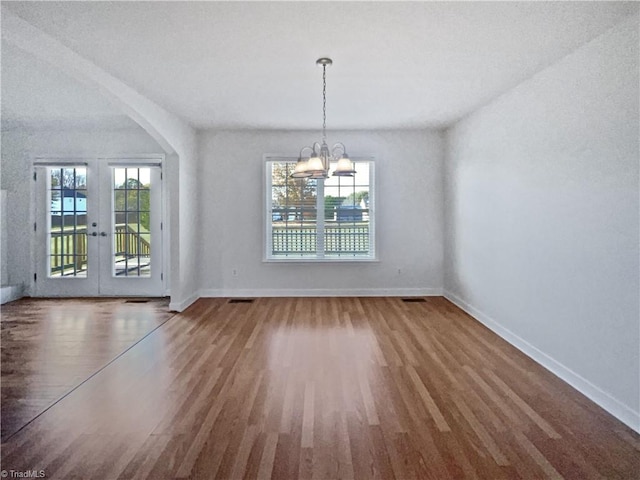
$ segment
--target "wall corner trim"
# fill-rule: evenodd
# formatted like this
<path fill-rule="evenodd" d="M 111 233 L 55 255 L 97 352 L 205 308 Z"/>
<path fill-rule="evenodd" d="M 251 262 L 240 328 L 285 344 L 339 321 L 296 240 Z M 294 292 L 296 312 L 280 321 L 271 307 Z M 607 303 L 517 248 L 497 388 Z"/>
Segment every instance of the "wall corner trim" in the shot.
<path fill-rule="evenodd" d="M 456 305 L 513 346 L 587 397 L 606 411 L 640 434 L 640 412 L 630 408 L 581 376 L 504 327 L 498 322 L 490 317 L 449 290 L 444 289 L 443 296 Z"/>
<path fill-rule="evenodd" d="M 186 298 L 182 300 L 178 301 L 171 301 L 169 304 L 169 308 L 170 310 L 178 313 L 182 312 L 199 299 L 200 297 L 197 291 Z"/>

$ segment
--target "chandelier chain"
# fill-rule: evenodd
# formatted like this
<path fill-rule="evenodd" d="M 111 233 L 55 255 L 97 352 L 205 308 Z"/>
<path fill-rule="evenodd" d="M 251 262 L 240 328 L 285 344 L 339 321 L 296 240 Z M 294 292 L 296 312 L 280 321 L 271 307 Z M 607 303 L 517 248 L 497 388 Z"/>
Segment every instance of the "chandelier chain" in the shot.
<path fill-rule="evenodd" d="M 323 64 L 323 143 L 326 142 L 326 66 L 327 65 Z"/>

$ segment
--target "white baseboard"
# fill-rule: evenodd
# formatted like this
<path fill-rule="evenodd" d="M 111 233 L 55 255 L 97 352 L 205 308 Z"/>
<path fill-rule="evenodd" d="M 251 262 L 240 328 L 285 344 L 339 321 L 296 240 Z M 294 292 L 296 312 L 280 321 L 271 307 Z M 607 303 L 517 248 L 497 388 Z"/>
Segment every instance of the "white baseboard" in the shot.
<path fill-rule="evenodd" d="M 386 288 L 384 289 L 203 289 L 183 300 L 170 301 L 169 308 L 173 311 L 182 312 L 199 298 L 212 298 L 227 297 L 231 298 L 244 297 L 328 297 L 381 296 L 442 296 L 442 289 L 438 288 L 402 288 L 390 289 Z"/>
<path fill-rule="evenodd" d="M 615 417 L 640 434 L 640 412 L 636 412 L 567 367 L 504 327 L 498 322 L 462 299 L 452 292 L 445 289 L 443 293 L 446 298 L 476 319 L 481 323 L 542 366 L 566 382 Z"/>
<path fill-rule="evenodd" d="M 204 289 L 199 292 L 200 297 L 208 298 L 215 297 L 362 297 L 385 296 L 442 296 L 442 289 L 438 288 L 389 288 L 359 289 L 354 289 Z"/>
<path fill-rule="evenodd" d="M 362 297 L 369 296 L 442 296 L 442 288 L 385 288 L 383 289 L 203 289 L 185 299 L 180 301 L 172 299 L 168 307 L 173 311 L 182 312 L 199 298 L 212 298 L 227 297 L 231 298 L 246 297 L 353 297 L 358 296 Z"/>
<path fill-rule="evenodd" d="M 14 285 L 2 286 L 0 289 L 0 304 L 4 304 L 22 298 L 24 295 L 24 289 L 22 284 L 18 285 Z"/>
<path fill-rule="evenodd" d="M 182 312 L 192 304 L 200 297 L 197 292 L 195 292 L 184 300 L 176 301 L 172 298 L 169 304 L 169 308 L 171 311 Z"/>

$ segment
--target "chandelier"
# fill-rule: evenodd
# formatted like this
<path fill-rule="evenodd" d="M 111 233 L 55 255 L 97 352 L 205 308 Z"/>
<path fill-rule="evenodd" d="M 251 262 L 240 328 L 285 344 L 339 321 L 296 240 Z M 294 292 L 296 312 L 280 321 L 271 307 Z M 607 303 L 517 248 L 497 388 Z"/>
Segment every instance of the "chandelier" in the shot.
<path fill-rule="evenodd" d="M 323 110 L 322 143 L 315 142 L 312 146 L 306 146 L 301 149 L 294 171 L 290 176 L 293 178 L 323 179 L 329 176 L 330 163 L 338 161 L 336 167 L 333 173 L 334 176 L 343 176 L 352 177 L 355 172 L 354 167 L 346 151 L 346 147 L 338 141 L 330 150 L 326 142 L 326 67 L 332 65 L 332 60 L 329 58 L 320 58 L 315 63 L 323 67 Z"/>

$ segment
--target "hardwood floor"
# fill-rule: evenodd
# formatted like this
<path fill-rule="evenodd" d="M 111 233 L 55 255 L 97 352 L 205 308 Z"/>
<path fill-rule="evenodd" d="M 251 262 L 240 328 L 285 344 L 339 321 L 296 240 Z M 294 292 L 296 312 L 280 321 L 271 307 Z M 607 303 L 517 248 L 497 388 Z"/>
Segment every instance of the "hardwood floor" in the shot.
<path fill-rule="evenodd" d="M 107 364 L 126 349 L 172 316 L 166 300 L 150 299 L 110 299 L 103 298 L 89 300 L 23 299 L 2 306 L 0 323 L 1 331 L 1 437 L 3 441 L 58 400 Z"/>
<path fill-rule="evenodd" d="M 429 297 L 422 303 L 405 303 L 397 298 L 260 298 L 251 303 L 230 303 L 225 299 L 202 299 L 181 314 L 173 316 L 2 444 L 2 470 L 43 470 L 47 478 L 122 479 L 218 478 L 222 479 L 263 478 L 532 479 L 550 478 L 589 479 L 640 479 L 640 436 L 441 297 Z M 105 337 L 90 335 L 77 337 L 76 351 L 101 351 Z M 38 345 L 46 336 L 40 335 L 22 359 L 27 364 L 43 355 Z M 59 360 L 60 368 L 75 368 L 70 362 Z M 63 350 L 49 353 L 53 357 L 66 355 Z"/>

